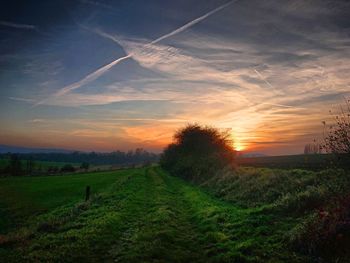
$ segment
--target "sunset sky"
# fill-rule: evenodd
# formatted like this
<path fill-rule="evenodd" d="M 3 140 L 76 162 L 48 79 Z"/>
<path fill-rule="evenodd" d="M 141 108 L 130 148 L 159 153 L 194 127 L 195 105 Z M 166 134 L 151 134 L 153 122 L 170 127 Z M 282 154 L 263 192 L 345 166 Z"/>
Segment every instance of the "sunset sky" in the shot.
<path fill-rule="evenodd" d="M 161 0 L 155 1 L 127 0 L 15 1 L 2 1 L 0 14 L 0 144 L 23 146 L 103 151 L 134 149 L 138 147 L 159 151 L 171 140 L 173 132 L 189 123 L 210 125 L 230 131 L 238 149 L 259 152 L 272 155 L 302 153 L 305 144 L 322 135 L 322 121 L 329 119 L 329 110 L 334 110 L 350 93 L 350 2 L 346 0 L 236 0 Z"/>

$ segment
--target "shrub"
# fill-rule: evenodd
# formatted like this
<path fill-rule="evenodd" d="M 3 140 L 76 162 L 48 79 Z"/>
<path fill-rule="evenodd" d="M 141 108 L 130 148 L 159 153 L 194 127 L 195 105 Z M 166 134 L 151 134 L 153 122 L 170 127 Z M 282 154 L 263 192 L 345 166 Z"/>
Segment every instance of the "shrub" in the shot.
<path fill-rule="evenodd" d="M 80 167 L 80 169 L 84 169 L 86 172 L 88 170 L 90 165 L 88 164 L 90 163 L 84 162 L 83 162 Z"/>
<path fill-rule="evenodd" d="M 61 172 L 74 172 L 75 170 L 75 169 L 71 164 L 67 164 L 65 165 L 61 168 Z"/>
<path fill-rule="evenodd" d="M 177 176 L 196 181 L 201 181 L 213 175 L 218 170 L 222 169 L 227 166 L 234 166 L 234 161 L 235 153 L 232 142 L 229 137 L 229 134 L 220 132 L 216 129 L 211 127 L 202 127 L 196 124 L 192 124 L 176 132 L 174 139 L 174 143 L 170 144 L 164 151 L 159 162 L 164 169 Z"/>
<path fill-rule="evenodd" d="M 312 255 L 321 255 L 325 258 L 333 258 L 334 254 L 335 254 L 344 259 L 349 258 L 350 254 L 348 247 L 350 246 L 350 194 L 343 197 L 333 198 L 331 204 L 326 205 L 325 207 L 321 207 L 310 216 L 291 231 L 290 236 L 290 241 L 293 246 L 299 250 Z"/>

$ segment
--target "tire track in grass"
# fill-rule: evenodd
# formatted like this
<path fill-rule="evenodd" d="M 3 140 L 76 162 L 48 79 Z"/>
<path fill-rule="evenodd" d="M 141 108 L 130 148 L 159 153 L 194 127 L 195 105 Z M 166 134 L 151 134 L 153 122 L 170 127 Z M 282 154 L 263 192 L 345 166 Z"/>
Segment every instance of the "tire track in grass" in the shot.
<path fill-rule="evenodd" d="M 147 208 L 145 214 L 137 228 L 130 237 L 128 244 L 124 247 L 123 251 L 119 251 L 119 261 L 124 262 L 205 262 L 201 252 L 202 251 L 192 224 L 187 220 L 187 216 L 184 212 L 178 193 L 174 187 L 165 180 L 163 174 L 153 168 L 149 168 L 145 175 L 151 182 L 152 187 L 148 188 L 151 202 L 146 204 Z"/>
<path fill-rule="evenodd" d="M 20 247 L 22 262 L 204 262 L 198 240 L 191 224 L 188 222 L 177 192 L 173 185 L 167 183 L 161 173 L 156 172 L 153 168 L 136 171 L 120 180 L 108 191 L 96 197 L 87 206 L 83 203 L 73 208 L 62 207 L 40 218 L 40 222 L 45 219 L 52 228 L 33 233 L 34 237 L 29 242 L 29 246 L 22 249 Z M 77 214 L 67 219 L 72 212 Z M 13 257 L 13 262 L 17 261 L 17 257 Z"/>
<path fill-rule="evenodd" d="M 221 200 L 204 191 L 198 187 L 188 184 L 181 179 L 168 176 L 178 191 L 179 195 L 184 199 L 183 206 L 190 215 L 190 220 L 193 226 L 199 234 L 203 254 L 206 258 L 206 262 L 305 262 L 304 259 L 290 251 L 284 245 L 284 238 L 285 234 L 295 222 L 284 218 L 283 222 L 276 215 L 263 213 L 259 208 L 246 209 L 238 207 L 230 203 Z"/>

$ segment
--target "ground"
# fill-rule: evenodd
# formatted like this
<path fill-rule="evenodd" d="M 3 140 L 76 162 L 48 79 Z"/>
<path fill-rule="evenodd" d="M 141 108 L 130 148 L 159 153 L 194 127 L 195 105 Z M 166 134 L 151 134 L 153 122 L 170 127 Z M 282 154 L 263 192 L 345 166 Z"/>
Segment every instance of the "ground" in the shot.
<path fill-rule="evenodd" d="M 2 223 L 7 229 L 0 237 L 0 256 L 8 262 L 305 262 L 305 258 L 296 254 L 285 245 L 286 233 L 296 225 L 295 220 L 287 217 L 279 218 L 268 212 L 263 207 L 251 208 L 242 208 L 221 200 L 197 187 L 177 178 L 168 175 L 158 167 L 131 169 L 106 173 L 97 173 L 81 175 L 28 178 L 3 178 L 0 190 L 7 190 L 7 195 L 16 196 L 16 202 L 1 195 L 2 208 L 1 213 L 13 214 L 13 221 L 18 225 Z M 85 185 L 90 185 L 93 193 L 92 199 L 87 202 L 83 201 Z M 19 207 L 25 207 L 27 202 L 31 204 L 31 214 Z M 16 184 L 24 190 L 8 193 L 9 189 L 16 189 Z"/>

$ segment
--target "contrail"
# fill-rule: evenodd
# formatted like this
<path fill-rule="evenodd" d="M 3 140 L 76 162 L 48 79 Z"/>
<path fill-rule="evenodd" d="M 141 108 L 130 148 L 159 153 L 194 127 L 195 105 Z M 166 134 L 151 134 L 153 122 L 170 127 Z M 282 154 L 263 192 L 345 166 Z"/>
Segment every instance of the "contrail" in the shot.
<path fill-rule="evenodd" d="M 260 103 L 264 105 L 269 105 L 274 106 L 288 108 L 296 108 L 293 106 L 280 104 L 272 103 Z"/>
<path fill-rule="evenodd" d="M 223 5 L 218 7 L 215 9 L 196 19 L 173 31 L 150 42 L 150 44 L 154 44 L 157 43 L 162 40 L 179 33 L 196 24 L 203 20 L 219 11 L 235 2 L 239 1 L 237 0 L 233 0 Z"/>
<path fill-rule="evenodd" d="M 268 81 L 264 78 L 260 72 L 254 68 L 253 69 L 260 78 L 270 87 L 274 89 L 275 89 L 273 85 Z"/>
<path fill-rule="evenodd" d="M 102 31 L 98 29 L 91 29 L 83 25 L 78 25 L 85 30 L 89 31 L 98 35 L 105 38 L 112 40 L 114 42 L 115 42 L 121 46 L 122 46 L 121 42 L 116 37 Z"/>
<path fill-rule="evenodd" d="M 94 72 L 88 75 L 81 80 L 77 82 L 71 84 L 63 88 L 54 94 L 55 97 L 61 96 L 65 94 L 97 79 L 98 78 L 115 65 L 122 61 L 131 57 L 133 55 L 129 54 L 125 56 L 117 59 L 106 65 L 100 68 Z M 42 104 L 48 100 L 50 98 L 48 98 L 38 102 L 33 106 L 37 106 Z"/>
<path fill-rule="evenodd" d="M 115 60 L 91 73 L 85 77 L 81 80 L 66 86 L 54 94 L 54 96 L 61 96 L 67 93 L 95 80 L 101 76 L 110 69 L 117 64 L 129 58 L 134 54 L 131 53 Z M 239 0 L 232 0 L 225 4 L 220 6 L 213 10 L 189 22 L 175 30 L 154 40 L 149 43 L 145 45 L 145 47 L 152 44 L 155 44 L 165 39 L 182 32 L 203 20 L 219 11 L 235 2 Z M 99 32 L 94 32 L 102 36 L 110 39 L 118 43 L 118 41 L 113 37 L 105 33 L 98 31 Z M 34 107 L 44 103 L 49 99 L 45 99 L 40 101 L 34 105 Z"/>
<path fill-rule="evenodd" d="M 37 30 L 37 27 L 33 25 L 26 24 L 12 23 L 14 22 L 4 21 L 0 21 L 0 26 L 11 27 L 11 28 L 24 29 L 33 30 Z"/>

